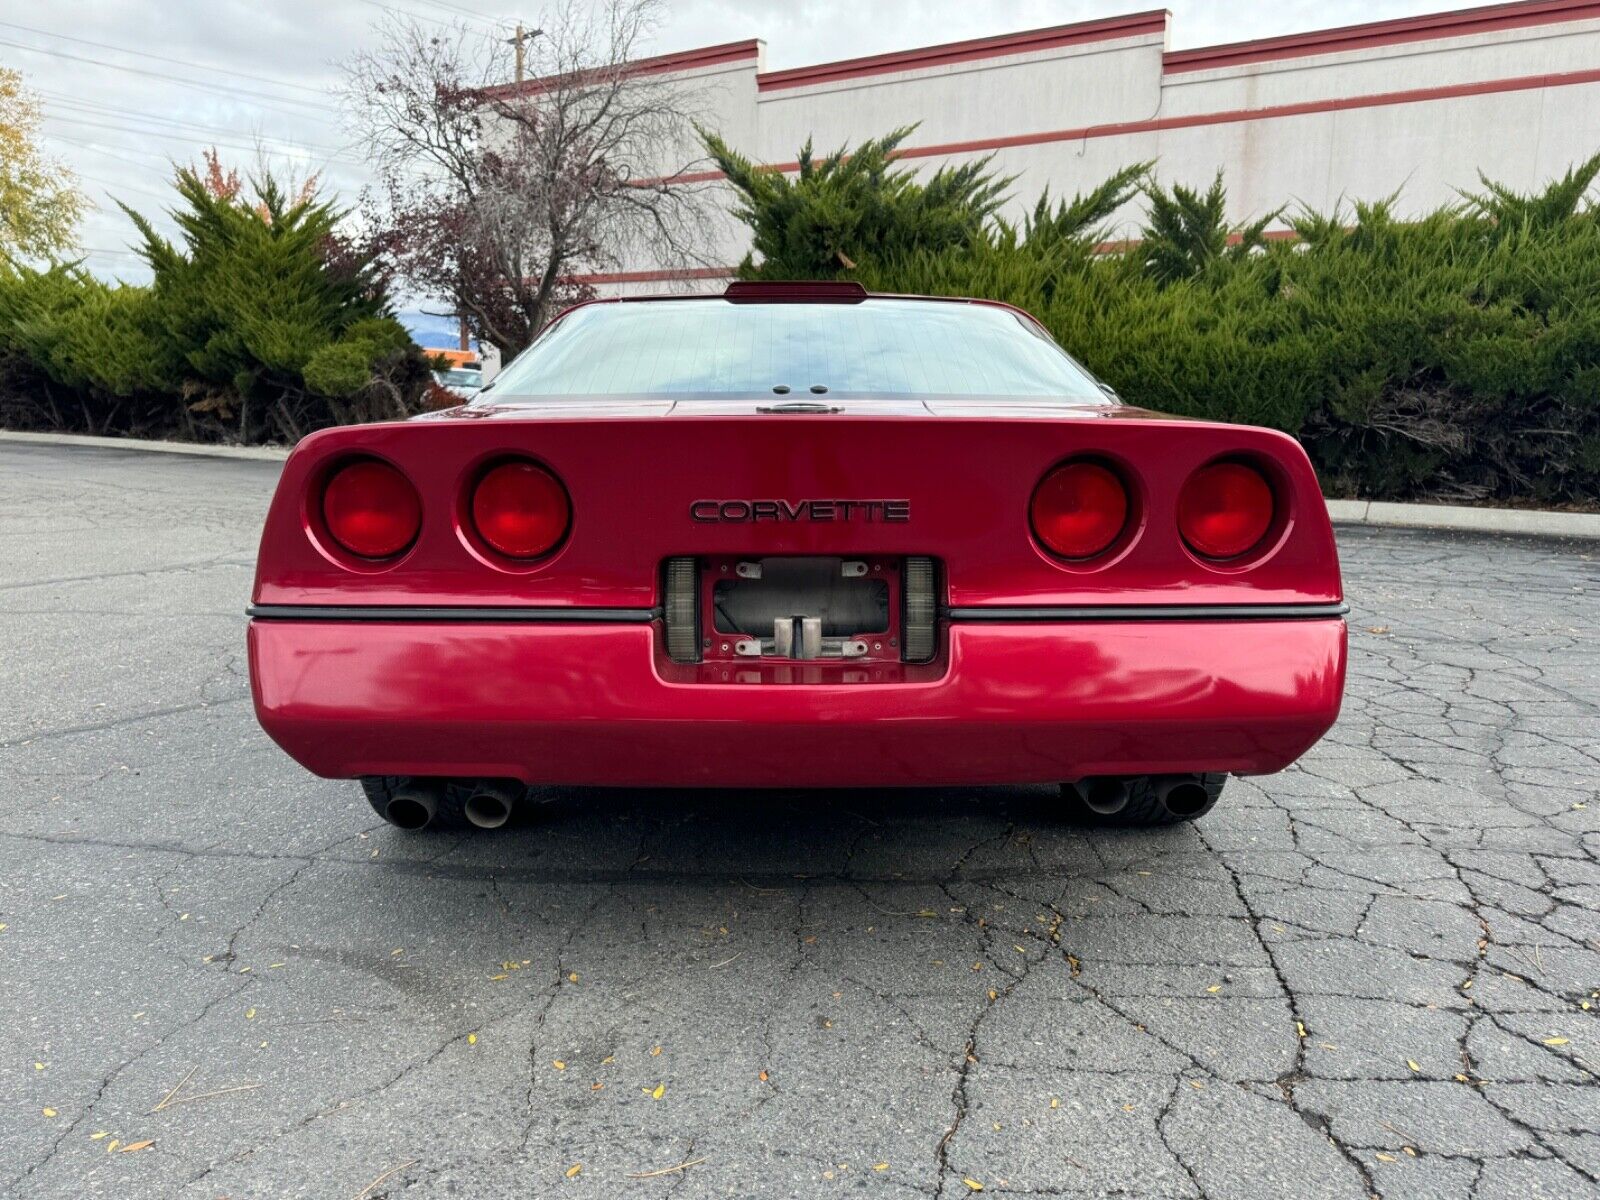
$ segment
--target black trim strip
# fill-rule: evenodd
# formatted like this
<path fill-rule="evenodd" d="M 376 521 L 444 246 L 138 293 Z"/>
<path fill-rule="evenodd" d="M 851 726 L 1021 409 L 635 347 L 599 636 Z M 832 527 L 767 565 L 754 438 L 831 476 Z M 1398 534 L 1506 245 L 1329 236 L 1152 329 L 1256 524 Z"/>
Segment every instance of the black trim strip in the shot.
<path fill-rule="evenodd" d="M 1313 619 L 1344 616 L 1350 610 L 1347 603 L 1328 604 L 1134 605 L 1017 607 L 985 606 L 953 607 L 946 611 L 952 621 L 1035 622 L 1193 620 Z"/>
<path fill-rule="evenodd" d="M 563 623 L 647 623 L 660 617 L 659 608 L 629 608 L 530 606 L 347 606 L 251 605 L 245 613 L 253 619 L 282 620 L 478 622 Z"/>

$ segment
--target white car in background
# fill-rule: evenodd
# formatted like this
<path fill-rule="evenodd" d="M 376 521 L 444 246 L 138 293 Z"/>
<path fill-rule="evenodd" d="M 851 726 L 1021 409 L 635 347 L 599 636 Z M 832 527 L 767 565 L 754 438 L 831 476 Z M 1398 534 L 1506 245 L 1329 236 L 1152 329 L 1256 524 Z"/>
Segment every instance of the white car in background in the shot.
<path fill-rule="evenodd" d="M 482 368 L 477 364 L 453 366 L 447 369 L 434 371 L 433 376 L 436 384 L 465 401 L 473 400 L 484 385 Z"/>

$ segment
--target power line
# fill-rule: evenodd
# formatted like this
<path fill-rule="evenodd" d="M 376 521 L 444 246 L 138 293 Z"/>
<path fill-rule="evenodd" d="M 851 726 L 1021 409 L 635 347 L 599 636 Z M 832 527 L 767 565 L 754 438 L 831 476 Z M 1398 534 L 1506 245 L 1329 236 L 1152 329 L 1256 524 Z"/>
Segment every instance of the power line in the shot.
<path fill-rule="evenodd" d="M 326 90 L 307 85 L 253 74 L 228 67 L 218 67 L 183 59 L 175 58 L 81 38 L 66 34 L 7 21 L 0 21 L 0 27 L 10 28 L 88 46 L 193 69 L 205 70 L 264 83 L 274 86 L 308 92 L 315 95 L 326 96 Z"/>
<path fill-rule="evenodd" d="M 216 84 L 201 80 L 185 79 L 179 76 L 73 54 L 66 51 L 34 46 L 0 38 L 0 45 L 88 64 L 100 66 L 133 74 L 162 80 L 193 88 L 202 89 L 230 96 L 250 97 L 256 100 L 298 105 L 329 112 L 338 112 L 334 106 L 290 97 L 278 96 Z M 280 109 L 286 116 L 305 116 Z M 261 106 L 271 108 L 271 104 Z"/>
<path fill-rule="evenodd" d="M 113 123 L 97 122 L 74 117 L 46 116 L 46 121 L 67 123 L 86 127 L 126 133 L 133 133 L 143 137 L 182 142 L 191 145 L 198 141 L 211 141 L 213 148 L 226 148 L 245 152 L 265 150 L 272 154 L 291 155 L 296 150 L 306 150 L 309 157 L 359 170 L 366 170 L 365 164 L 333 157 L 336 152 L 284 142 L 276 150 L 264 144 L 268 139 L 263 139 L 254 145 L 250 145 L 208 137 L 199 139 L 195 135 L 176 131 L 170 132 Z"/>
<path fill-rule="evenodd" d="M 190 133 L 221 134 L 227 136 L 243 136 L 331 154 L 341 154 L 350 147 L 335 147 L 306 141 L 296 138 L 263 133 L 256 131 L 163 117 L 103 105 L 81 104 L 69 101 L 58 101 L 59 106 L 71 112 L 100 118 L 121 116 L 144 124 L 134 126 L 114 121 L 115 127 L 138 133 L 161 132 L 159 127 Z M 77 124 L 94 124 L 82 116 L 69 116 L 47 111 L 44 119 Z M 144 128 L 145 124 L 158 127 L 154 129 Z"/>

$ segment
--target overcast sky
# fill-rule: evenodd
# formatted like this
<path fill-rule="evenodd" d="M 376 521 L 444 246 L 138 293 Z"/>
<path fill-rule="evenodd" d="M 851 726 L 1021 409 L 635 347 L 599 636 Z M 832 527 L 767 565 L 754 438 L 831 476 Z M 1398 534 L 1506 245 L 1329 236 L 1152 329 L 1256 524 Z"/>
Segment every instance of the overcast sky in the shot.
<path fill-rule="evenodd" d="M 47 150 L 74 169 L 96 206 L 80 230 L 89 265 L 102 276 L 142 279 L 143 265 L 127 248 L 133 230 L 111 197 L 154 216 L 165 206 L 172 161 L 197 162 L 201 148 L 215 144 L 226 160 L 248 168 L 262 145 L 279 165 L 319 173 L 329 187 L 352 200 L 366 178 L 360 147 L 352 144 L 331 91 L 341 77 L 340 61 L 371 42 L 373 23 L 394 12 L 430 22 L 464 21 L 477 30 L 507 32 L 517 19 L 538 25 L 540 0 L 144 0 L 56 0 L 48 5 L 0 4 L 0 63 L 17 68 L 44 101 Z M 767 69 L 779 69 L 1153 8 L 1155 0 L 839 0 L 668 0 L 666 16 L 646 52 L 658 53 L 753 37 L 765 39 Z M 1452 8 L 1448 0 L 1170 0 L 1172 48 L 1187 48 Z"/>

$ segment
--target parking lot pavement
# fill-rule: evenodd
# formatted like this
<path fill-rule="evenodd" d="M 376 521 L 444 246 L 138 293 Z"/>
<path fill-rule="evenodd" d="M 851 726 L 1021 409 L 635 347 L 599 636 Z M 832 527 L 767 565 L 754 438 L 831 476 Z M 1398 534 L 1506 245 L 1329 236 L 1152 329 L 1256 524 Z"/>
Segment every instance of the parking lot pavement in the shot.
<path fill-rule="evenodd" d="M 406 836 L 378 824 L 353 785 L 308 777 L 258 732 L 249 703 L 242 636 L 254 545 L 277 466 L 109 451 L 0 445 L 0 1138 L 0 1195 L 23 1197 L 638 1197 L 1025 1194 L 1160 1197 L 1595 1197 L 1600 1176 L 1600 638 L 1600 573 L 1593 548 L 1392 531 L 1342 533 L 1353 629 L 1350 692 L 1337 730 L 1293 771 L 1229 784 L 1220 808 L 1193 827 L 1153 833 L 1086 833 L 1055 821 L 1050 789 L 784 795 L 563 792 L 515 828 L 466 836 Z"/>

